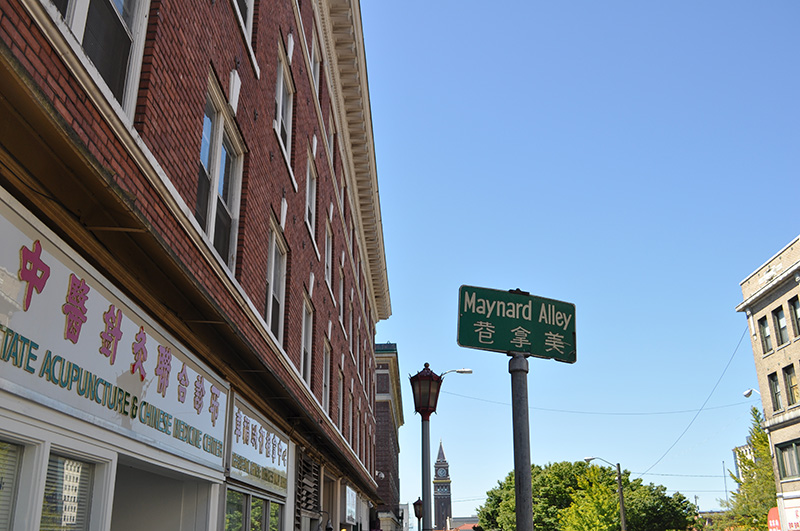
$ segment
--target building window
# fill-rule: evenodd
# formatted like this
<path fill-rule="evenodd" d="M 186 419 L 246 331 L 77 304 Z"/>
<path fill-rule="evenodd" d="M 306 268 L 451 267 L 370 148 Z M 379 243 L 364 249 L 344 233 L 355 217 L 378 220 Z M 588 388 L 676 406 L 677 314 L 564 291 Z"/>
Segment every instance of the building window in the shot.
<path fill-rule="evenodd" d="M 329 113 L 327 129 L 327 137 L 326 137 L 329 155 L 331 160 L 332 174 L 335 178 L 335 151 L 334 153 L 336 131 L 335 126 L 335 119 L 333 109 L 331 106 Z M 340 207 L 341 205 L 341 199 L 340 200 Z M 334 183 L 336 180 L 334 177 Z"/>
<path fill-rule="evenodd" d="M 794 364 L 793 364 L 783 368 L 784 381 L 787 394 L 787 402 L 788 406 L 792 406 L 796 404 L 800 401 L 800 391 L 798 388 Z"/>
<path fill-rule="evenodd" d="M 301 364 L 301 376 L 306 383 L 310 388 L 311 382 L 312 346 L 313 332 L 313 310 L 310 301 L 306 300 L 304 303 L 304 315 L 302 323 L 302 341 Z"/>
<path fill-rule="evenodd" d="M 325 280 L 328 286 L 328 288 L 332 290 L 332 280 L 333 258 L 333 232 L 330 223 L 326 222 L 325 256 Z"/>
<path fill-rule="evenodd" d="M 140 57 L 143 47 L 145 28 L 145 17 L 148 4 L 148 0 L 55 0 L 53 2 L 72 32 L 81 42 L 81 46 L 116 99 L 128 113 L 132 112 L 137 89 L 141 62 Z"/>
<path fill-rule="evenodd" d="M 317 38 L 316 29 L 312 28 L 312 44 L 310 52 L 310 59 L 311 63 L 310 70 L 312 75 L 313 87 L 316 96 L 319 96 L 320 86 L 321 60 L 320 46 Z"/>
<path fill-rule="evenodd" d="M 772 312 L 774 323 L 776 330 L 776 337 L 780 345 L 787 343 L 789 339 L 787 325 L 784 311 L 781 306 Z"/>
<path fill-rule="evenodd" d="M 48 463 L 45 484 L 45 492 L 42 509 L 40 530 L 81 529 L 90 529 L 90 505 L 92 494 L 92 487 L 95 464 L 72 459 L 51 453 Z"/>
<path fill-rule="evenodd" d="M 340 432 L 342 431 L 344 401 L 344 374 L 340 369 L 338 376 L 338 391 L 337 395 L 338 401 L 338 405 L 337 426 Z"/>
<path fill-rule="evenodd" d="M 290 160 L 291 154 L 291 145 L 293 98 L 294 91 L 292 86 L 290 73 L 288 69 L 286 61 L 280 60 L 278 65 L 277 76 L 277 83 L 275 97 L 275 120 L 273 125 L 278 134 L 283 150 L 287 159 Z"/>
<path fill-rule="evenodd" d="M 14 515 L 14 508 L 16 504 L 16 496 L 19 483 L 19 469 L 23 451 L 23 447 L 15 444 L 0 441 L 0 478 L 2 478 L 0 485 L 0 529 L 12 529 L 12 519 Z"/>
<path fill-rule="evenodd" d="M 225 100 L 221 90 L 213 79 L 209 84 L 209 95 L 205 104 L 198 175 L 198 187 L 195 217 L 225 264 L 232 270 L 235 262 L 235 246 L 238 222 L 242 164 L 244 149 L 232 116 L 228 114 Z"/>
<path fill-rule="evenodd" d="M 778 411 L 783 408 L 782 404 L 781 393 L 780 385 L 779 385 L 777 373 L 771 373 L 768 377 L 769 386 L 772 402 L 773 407 L 773 411 Z"/>
<path fill-rule="evenodd" d="M 269 243 L 266 286 L 265 319 L 270 329 L 277 340 L 282 343 L 283 323 L 283 314 L 285 290 L 286 265 L 286 252 L 283 247 L 283 243 L 277 234 L 277 230 L 273 228 L 269 232 Z"/>
<path fill-rule="evenodd" d="M 789 443 L 776 446 L 779 472 L 781 479 L 795 478 L 800 476 L 800 461 L 798 458 L 798 441 L 794 441 Z"/>
<path fill-rule="evenodd" d="M 766 354 L 772 350 L 772 344 L 768 322 L 766 317 L 762 317 L 764 318 L 759 319 L 758 323 L 761 339 L 763 353 Z"/>
<path fill-rule="evenodd" d="M 246 40 L 248 43 L 252 43 L 252 28 L 254 5 L 253 0 L 237 0 L 235 3 L 238 10 L 239 20 L 245 35 Z"/>
<path fill-rule="evenodd" d="M 322 389 L 322 406 L 324 411 L 330 416 L 331 413 L 330 408 L 330 398 L 331 350 L 330 346 L 326 340 L 323 346 L 323 366 Z"/>
<path fill-rule="evenodd" d="M 795 337 L 800 336 L 800 299 L 796 296 L 789 300 L 790 312 L 794 330 Z"/>
<path fill-rule="evenodd" d="M 279 531 L 282 508 L 280 504 L 270 500 L 235 490 L 229 489 L 226 494 L 225 531 Z"/>
<path fill-rule="evenodd" d="M 306 193 L 305 220 L 312 237 L 312 240 L 316 240 L 315 228 L 316 224 L 317 183 L 317 177 L 313 161 L 311 154 L 309 154 L 306 176 Z"/>
<path fill-rule="evenodd" d="M 339 271 L 338 295 L 339 309 L 339 318 L 340 324 L 344 325 L 344 271 L 340 266 Z"/>

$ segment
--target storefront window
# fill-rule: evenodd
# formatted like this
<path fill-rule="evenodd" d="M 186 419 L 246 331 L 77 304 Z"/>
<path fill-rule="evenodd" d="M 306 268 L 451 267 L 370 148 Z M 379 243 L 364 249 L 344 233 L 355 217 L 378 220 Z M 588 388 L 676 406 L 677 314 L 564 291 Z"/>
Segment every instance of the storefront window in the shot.
<path fill-rule="evenodd" d="M 48 463 L 40 530 L 45 531 L 76 530 L 89 530 L 90 503 L 92 492 L 92 481 L 94 470 L 94 464 L 80 461 L 52 454 Z"/>
<path fill-rule="evenodd" d="M 256 496 L 229 489 L 226 496 L 226 508 L 225 531 L 280 531 L 281 504 Z M 249 527 L 245 524 L 249 520 Z"/>
<path fill-rule="evenodd" d="M 19 468 L 22 452 L 22 447 L 17 445 L 0 441 L 0 529 L 10 529 L 12 520 L 18 482 Z"/>
<path fill-rule="evenodd" d="M 276 503 L 270 503 L 270 510 L 269 531 L 280 531 L 281 525 L 282 510 L 282 506 Z"/>
<path fill-rule="evenodd" d="M 244 506 L 244 501 L 245 495 L 240 492 L 232 490 L 228 490 L 226 500 L 225 531 L 242 531 L 243 527 L 242 526 L 245 509 Z"/>

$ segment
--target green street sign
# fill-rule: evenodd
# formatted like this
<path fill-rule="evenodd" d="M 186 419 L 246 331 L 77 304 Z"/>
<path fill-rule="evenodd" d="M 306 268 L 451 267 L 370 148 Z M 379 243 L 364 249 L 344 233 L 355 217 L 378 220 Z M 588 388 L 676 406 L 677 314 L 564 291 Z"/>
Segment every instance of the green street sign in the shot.
<path fill-rule="evenodd" d="M 463 347 L 502 352 L 523 352 L 527 355 L 570 363 L 575 363 L 576 357 L 575 304 L 533 296 L 521 291 L 506 291 L 462 285 L 459 291 L 459 311 L 457 343 Z"/>

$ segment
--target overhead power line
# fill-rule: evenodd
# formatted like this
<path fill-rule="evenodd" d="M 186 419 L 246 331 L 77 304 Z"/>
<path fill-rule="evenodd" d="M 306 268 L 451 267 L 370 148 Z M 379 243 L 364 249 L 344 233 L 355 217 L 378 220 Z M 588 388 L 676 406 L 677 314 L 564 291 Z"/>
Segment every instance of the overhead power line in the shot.
<path fill-rule="evenodd" d="M 646 416 L 697 413 L 703 410 L 710 410 L 741 406 L 751 402 L 745 401 L 731 404 L 709 407 L 700 410 L 696 409 L 666 411 L 644 412 L 581 411 L 535 407 L 528 406 L 530 410 L 534 410 L 559 413 L 587 415 L 608 416 Z M 477 401 L 507 406 L 511 407 L 511 404 L 506 402 L 490 400 L 441 390 L 439 394 L 446 394 Z"/>

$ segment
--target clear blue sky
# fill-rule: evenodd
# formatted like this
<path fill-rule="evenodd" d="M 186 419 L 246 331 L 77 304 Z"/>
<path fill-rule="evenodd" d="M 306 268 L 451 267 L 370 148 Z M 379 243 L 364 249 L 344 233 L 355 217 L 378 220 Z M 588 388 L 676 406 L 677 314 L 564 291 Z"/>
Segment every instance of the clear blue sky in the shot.
<path fill-rule="evenodd" d="M 420 416 L 415 416 L 408 378 L 429 361 L 434 372 L 470 366 L 474 375 L 448 374 L 431 428 L 432 458 L 442 440 L 451 471 L 454 516 L 474 515 L 488 491 L 513 469 L 510 379 L 506 355 L 462 348 L 456 344 L 458 288 L 462 285 L 521 290 L 576 304 L 577 364 L 531 359 L 528 377 L 532 460 L 537 465 L 598 455 L 649 481 L 681 492 L 705 510 L 717 509 L 726 492 L 723 467 L 733 469 L 732 448 L 745 443 L 752 405 L 761 406 L 758 394 L 746 400 L 741 392 L 757 385 L 750 341 L 744 316 L 733 309 L 742 299 L 739 282 L 800 233 L 797 212 L 800 165 L 800 1 L 533 1 L 409 0 L 401 3 L 376 0 L 361 3 L 393 316 L 378 325 L 377 341 L 398 343 L 405 419 L 400 431 L 401 503 L 412 502 L 420 495 Z"/>

